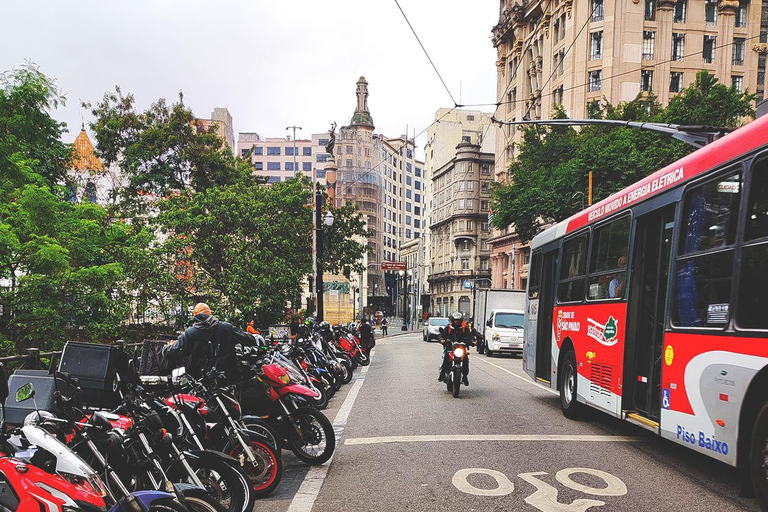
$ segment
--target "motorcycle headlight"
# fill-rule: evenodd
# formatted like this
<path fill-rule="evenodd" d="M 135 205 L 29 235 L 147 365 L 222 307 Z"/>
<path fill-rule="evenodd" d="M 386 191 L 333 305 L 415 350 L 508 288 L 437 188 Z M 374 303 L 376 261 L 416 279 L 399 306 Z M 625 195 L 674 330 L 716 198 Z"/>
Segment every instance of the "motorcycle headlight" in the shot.
<path fill-rule="evenodd" d="M 454 349 L 453 353 L 455 357 L 460 358 L 464 357 L 465 353 L 465 349 L 462 347 L 458 347 Z"/>
<path fill-rule="evenodd" d="M 278 378 L 280 382 L 284 385 L 287 385 L 291 383 L 291 380 L 289 375 L 285 374 L 284 375 L 280 375 Z"/>

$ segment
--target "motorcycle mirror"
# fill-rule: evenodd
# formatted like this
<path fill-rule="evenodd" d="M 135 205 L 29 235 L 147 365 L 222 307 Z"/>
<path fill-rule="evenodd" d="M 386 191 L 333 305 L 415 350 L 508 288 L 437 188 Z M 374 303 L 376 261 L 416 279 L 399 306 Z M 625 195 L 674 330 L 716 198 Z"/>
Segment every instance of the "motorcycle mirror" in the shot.
<path fill-rule="evenodd" d="M 32 383 L 27 383 L 18 388 L 15 398 L 17 403 L 26 401 L 34 397 L 35 393 Z M 7 388 L 7 382 L 6 385 Z"/>
<path fill-rule="evenodd" d="M 180 368 L 173 369 L 171 374 L 173 378 L 179 378 L 185 375 L 186 371 L 185 367 L 178 367 Z"/>
<path fill-rule="evenodd" d="M 3 403 L 8 398 L 9 392 L 8 383 L 5 374 L 4 365 L 0 362 L 0 399 Z"/>

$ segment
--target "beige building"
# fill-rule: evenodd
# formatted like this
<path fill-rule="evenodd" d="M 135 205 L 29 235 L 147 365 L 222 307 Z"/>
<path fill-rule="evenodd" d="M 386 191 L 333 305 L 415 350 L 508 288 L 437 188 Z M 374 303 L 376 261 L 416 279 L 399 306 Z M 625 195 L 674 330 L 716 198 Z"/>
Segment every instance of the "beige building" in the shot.
<path fill-rule="evenodd" d="M 381 271 L 380 266 L 383 261 L 401 261 L 400 248 L 402 244 L 421 238 L 425 228 L 425 191 L 424 163 L 416 159 L 414 141 L 405 135 L 394 138 L 374 133 L 375 126 L 367 104 L 368 84 L 361 76 L 356 85 L 356 107 L 349 125 L 340 128 L 336 140 L 334 157 L 337 167 L 337 202 L 349 200 L 355 202 L 366 217 L 368 228 L 373 232 L 367 243 L 371 251 L 367 259 L 362 292 L 366 305 L 385 310 L 393 307 L 398 295 L 402 293 L 396 272 Z"/>
<path fill-rule="evenodd" d="M 549 118 L 555 104 L 561 104 L 571 119 L 588 118 L 589 104 L 604 99 L 613 104 L 632 100 L 644 92 L 652 91 L 664 106 L 678 92 L 690 84 L 699 70 L 706 69 L 724 83 L 742 90 L 756 91 L 760 100 L 764 94 L 767 45 L 764 31 L 768 28 L 768 19 L 761 20 L 761 10 L 768 10 L 768 2 L 757 0 L 501 0 L 499 22 L 493 29 L 493 43 L 497 51 L 497 88 L 499 107 L 495 117 L 504 121 Z M 494 287 L 525 288 L 527 277 L 528 248 L 518 245 L 513 229 L 495 232 L 492 241 Z M 505 181 L 509 161 L 514 157 L 519 135 L 510 125 L 497 129 L 496 152 L 497 181 Z"/>
<path fill-rule="evenodd" d="M 480 144 L 463 141 L 456 146 L 454 157 L 442 166 L 434 170 L 431 177 L 433 196 L 430 228 L 431 234 L 431 256 L 429 273 L 430 297 L 430 313 L 434 316 L 446 316 L 458 309 L 468 319 L 471 315 L 471 304 L 472 288 L 478 281 L 490 278 L 488 208 L 490 197 L 490 184 L 493 179 L 494 156 L 489 143 L 485 149 Z"/>
<path fill-rule="evenodd" d="M 202 126 L 207 128 L 216 127 L 216 133 L 222 138 L 233 153 L 235 155 L 235 141 L 233 127 L 233 119 L 227 108 L 221 108 L 217 107 L 212 111 L 210 119 L 197 119 L 197 122 Z"/>

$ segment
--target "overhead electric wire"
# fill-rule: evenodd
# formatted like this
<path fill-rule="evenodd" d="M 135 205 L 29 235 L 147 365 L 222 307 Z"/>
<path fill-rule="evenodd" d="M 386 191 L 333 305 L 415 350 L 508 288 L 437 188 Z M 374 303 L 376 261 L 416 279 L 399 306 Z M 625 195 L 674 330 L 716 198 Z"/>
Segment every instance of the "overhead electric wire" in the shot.
<path fill-rule="evenodd" d="M 458 107 L 459 105 L 456 101 L 453 96 L 435 65 L 432 59 L 421 41 L 419 37 L 399 3 L 398 0 L 394 0 L 397 6 L 416 39 L 433 68 L 444 87 L 454 104 L 454 107 Z"/>

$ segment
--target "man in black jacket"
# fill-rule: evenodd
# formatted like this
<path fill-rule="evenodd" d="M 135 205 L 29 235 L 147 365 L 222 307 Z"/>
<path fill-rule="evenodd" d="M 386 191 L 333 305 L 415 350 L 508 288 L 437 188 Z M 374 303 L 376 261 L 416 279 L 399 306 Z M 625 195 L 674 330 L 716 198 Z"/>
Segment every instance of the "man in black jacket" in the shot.
<path fill-rule="evenodd" d="M 446 327 L 441 330 L 439 340 L 444 347 L 443 356 L 443 361 L 440 370 L 438 381 L 442 382 L 445 378 L 446 373 L 450 372 L 450 353 L 453 349 L 453 344 L 460 342 L 465 344 L 467 348 L 467 354 L 462 363 L 462 367 L 463 385 L 469 386 L 468 376 L 469 368 L 469 360 L 468 355 L 469 347 L 474 344 L 472 337 L 471 331 L 465 322 L 463 322 L 463 315 L 457 311 L 450 316 L 451 321 Z"/>
<path fill-rule="evenodd" d="M 362 347 L 368 357 L 375 344 L 373 329 L 365 317 L 362 317 L 358 329 L 360 336 L 360 340 Z"/>
<path fill-rule="evenodd" d="M 162 349 L 161 356 L 172 365 L 181 366 L 183 359 L 189 359 L 186 363 L 186 369 L 191 375 L 199 377 L 206 368 L 213 368 L 234 377 L 237 363 L 235 352 L 235 347 L 239 344 L 247 346 L 255 345 L 255 337 L 245 332 L 234 328 L 232 324 L 218 320 L 211 312 L 210 307 L 204 303 L 197 303 L 193 309 L 194 323 L 175 341 L 170 342 Z"/>

